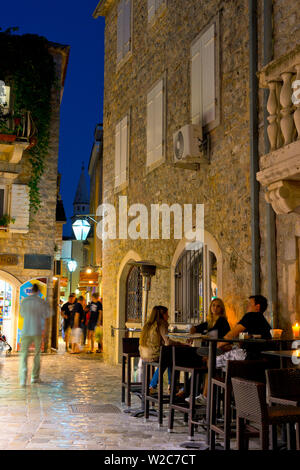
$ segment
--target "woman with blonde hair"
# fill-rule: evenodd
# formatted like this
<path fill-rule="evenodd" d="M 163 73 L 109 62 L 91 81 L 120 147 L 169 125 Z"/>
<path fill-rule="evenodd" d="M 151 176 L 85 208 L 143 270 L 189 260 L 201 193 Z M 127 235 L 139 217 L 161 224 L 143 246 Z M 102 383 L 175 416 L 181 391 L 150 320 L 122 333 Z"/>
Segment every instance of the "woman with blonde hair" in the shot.
<path fill-rule="evenodd" d="M 158 305 L 153 308 L 149 318 L 145 324 L 141 332 L 139 349 L 142 360 L 146 362 L 150 362 L 158 360 L 160 355 L 160 348 L 162 345 L 169 346 L 185 346 L 184 344 L 170 340 L 166 335 L 168 334 L 168 309 L 164 306 Z M 155 392 L 158 381 L 158 368 L 157 368 L 150 383 L 150 394 Z M 168 371 L 169 385 L 170 383 L 171 373 L 171 369 L 169 366 Z"/>
<path fill-rule="evenodd" d="M 209 333 L 216 331 L 216 336 L 219 338 L 223 338 L 230 330 L 230 326 L 227 320 L 226 312 L 224 303 L 221 298 L 215 297 L 211 302 L 209 307 L 209 311 L 207 317 L 207 321 L 200 324 L 196 326 L 192 326 L 190 330 L 190 334 L 197 333 Z"/>

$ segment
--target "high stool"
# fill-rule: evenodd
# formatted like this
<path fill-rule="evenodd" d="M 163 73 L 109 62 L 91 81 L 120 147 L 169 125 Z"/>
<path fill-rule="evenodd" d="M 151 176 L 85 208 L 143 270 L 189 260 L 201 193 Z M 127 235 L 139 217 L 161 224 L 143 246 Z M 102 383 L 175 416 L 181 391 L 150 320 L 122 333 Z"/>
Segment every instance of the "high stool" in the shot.
<path fill-rule="evenodd" d="M 189 438 L 194 437 L 194 426 L 198 424 L 196 420 L 196 413 L 195 398 L 197 394 L 197 386 L 201 375 L 207 372 L 207 368 L 202 365 L 201 358 L 196 354 L 197 348 L 195 347 L 173 347 L 173 360 L 172 379 L 170 399 L 169 410 L 168 432 L 171 432 L 173 428 L 175 410 L 184 413 L 184 421 L 189 423 Z M 186 391 L 188 377 L 189 373 L 191 377 L 190 390 L 190 399 L 188 404 L 183 398 L 176 398 L 176 385 L 179 379 L 180 372 L 184 372 L 185 388 Z"/>
<path fill-rule="evenodd" d="M 129 408 L 131 405 L 131 394 L 133 391 L 137 391 L 141 389 L 141 382 L 131 382 L 131 358 L 140 357 L 139 348 L 139 338 L 123 338 L 122 341 L 123 348 L 122 359 L 122 403 L 125 403 L 125 394 L 126 396 L 126 403 Z"/>
<path fill-rule="evenodd" d="M 159 427 L 161 427 L 163 422 L 163 405 L 169 403 L 170 399 L 169 394 L 165 395 L 163 392 L 163 379 L 164 371 L 168 368 L 166 367 L 172 366 L 172 346 L 161 346 L 160 351 L 160 356 L 158 361 L 144 362 L 145 380 L 145 414 L 144 414 L 146 421 L 149 417 L 149 408 L 150 402 L 157 403 L 158 405 L 158 419 Z M 150 395 L 149 389 L 150 379 L 150 369 L 154 370 L 156 366 L 159 368 L 158 379 L 158 393 L 154 395 Z"/>
<path fill-rule="evenodd" d="M 261 382 L 265 382 L 265 371 L 269 364 L 267 361 L 261 360 L 242 360 L 238 361 L 232 360 L 228 360 L 226 366 L 226 370 L 225 377 L 216 377 L 212 378 L 211 393 L 210 432 L 210 449 L 215 450 L 215 438 L 217 433 L 222 436 L 224 440 L 224 450 L 230 450 L 230 438 L 234 436 L 235 432 L 231 428 L 231 412 L 232 390 L 231 378 L 233 377 L 246 378 Z M 217 425 L 217 408 L 216 393 L 218 389 L 223 391 L 224 396 L 223 407 L 224 424 Z"/>

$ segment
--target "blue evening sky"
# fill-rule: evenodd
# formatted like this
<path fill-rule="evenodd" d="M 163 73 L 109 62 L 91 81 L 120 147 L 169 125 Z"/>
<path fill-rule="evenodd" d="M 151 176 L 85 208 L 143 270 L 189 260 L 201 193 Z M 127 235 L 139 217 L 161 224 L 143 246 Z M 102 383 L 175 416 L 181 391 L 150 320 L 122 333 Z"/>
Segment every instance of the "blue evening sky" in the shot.
<path fill-rule="evenodd" d="M 102 121 L 104 65 L 104 18 L 93 19 L 92 14 L 98 3 L 98 0 L 15 0 L 11 2 L 2 2 L 0 16 L 0 26 L 3 30 L 14 25 L 20 28 L 16 34 L 31 33 L 41 35 L 54 42 L 70 45 L 71 49 L 61 109 L 60 143 L 59 152 L 59 170 L 62 175 L 61 188 L 61 193 L 67 217 L 71 217 L 73 213 L 72 205 L 81 169 L 82 162 L 84 162 L 86 170 L 86 175 L 88 179 L 87 167 L 93 142 L 93 136 L 95 125 Z M 64 235 L 71 235 L 71 226 L 69 222 L 64 228 Z"/>

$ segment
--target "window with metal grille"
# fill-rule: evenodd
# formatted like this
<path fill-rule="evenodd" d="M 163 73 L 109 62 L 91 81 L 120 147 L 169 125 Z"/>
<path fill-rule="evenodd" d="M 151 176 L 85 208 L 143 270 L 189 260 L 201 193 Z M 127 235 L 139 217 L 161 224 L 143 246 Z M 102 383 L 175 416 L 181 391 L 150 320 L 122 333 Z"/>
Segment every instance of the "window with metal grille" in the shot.
<path fill-rule="evenodd" d="M 212 251 L 208 249 L 207 245 L 203 245 L 199 249 L 193 250 L 185 250 L 182 254 L 177 263 L 175 270 L 175 323 L 187 323 L 192 324 L 204 321 L 207 315 L 210 302 L 212 298 L 217 296 L 217 260 L 215 255 Z"/>
<path fill-rule="evenodd" d="M 142 291 L 143 285 L 142 276 L 140 272 L 140 268 L 137 266 L 133 266 L 130 271 L 127 278 L 126 308 L 126 322 L 141 322 L 142 318 Z"/>

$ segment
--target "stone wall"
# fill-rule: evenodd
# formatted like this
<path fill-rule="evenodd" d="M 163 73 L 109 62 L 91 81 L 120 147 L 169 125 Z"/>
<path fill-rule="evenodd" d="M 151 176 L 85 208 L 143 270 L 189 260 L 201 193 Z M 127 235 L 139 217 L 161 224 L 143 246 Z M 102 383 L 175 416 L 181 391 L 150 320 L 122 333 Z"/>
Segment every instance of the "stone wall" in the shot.
<path fill-rule="evenodd" d="M 1 266 L 1 270 L 5 271 L 15 277 L 19 282 L 23 283 L 31 279 L 39 277 L 48 277 L 49 281 L 48 286 L 48 299 L 52 310 L 53 287 L 52 278 L 53 270 L 46 270 L 24 269 L 24 254 L 44 254 L 53 257 L 56 234 L 56 208 L 57 186 L 57 171 L 60 118 L 59 120 L 60 100 L 60 93 L 61 91 L 59 87 L 53 87 L 51 98 L 51 104 L 52 112 L 51 116 L 49 153 L 45 165 L 44 172 L 41 178 L 39 186 L 40 190 L 41 206 L 37 213 L 31 220 L 28 233 L 22 234 L 12 233 L 8 232 L 1 235 L 0 242 L 0 253 L 18 254 L 18 264 L 15 266 Z M 29 160 L 29 154 L 25 152 L 20 163 L 21 167 L 21 173 L 15 181 L 17 183 L 27 184 L 30 178 L 31 166 Z M 54 55 L 58 78 L 61 76 L 62 57 L 59 53 Z M 51 320 L 48 324 L 51 331 Z M 50 348 L 50 334 L 48 339 Z"/>
<path fill-rule="evenodd" d="M 131 56 L 120 68 L 116 66 L 117 1 L 106 15 L 105 55 L 104 142 L 103 166 L 104 170 L 104 202 L 117 203 L 119 195 L 128 195 L 128 205 L 139 202 L 148 206 L 152 203 L 205 203 L 205 229 L 218 242 L 222 255 L 222 283 L 223 287 L 222 296 L 225 302 L 230 322 L 234 323 L 244 312 L 244 301 L 251 293 L 251 256 L 249 162 L 248 17 L 248 2 L 244 0 L 237 5 L 236 1 L 217 2 L 201 2 L 193 0 L 186 0 L 183 9 L 181 0 L 172 1 L 152 25 L 148 25 L 146 0 L 133 0 L 133 48 Z M 216 15 L 220 17 L 220 57 L 221 123 L 211 133 L 211 161 L 209 165 L 204 165 L 197 171 L 175 168 L 173 164 L 173 133 L 183 125 L 190 122 L 190 47 L 193 40 Z M 150 293 L 148 312 L 157 302 L 171 306 L 171 263 L 179 240 L 110 240 L 103 243 L 103 284 L 105 359 L 114 362 L 115 339 L 110 334 L 110 326 L 120 326 L 118 297 L 121 262 L 131 249 L 142 259 L 152 259 L 168 269 L 159 271 L 153 281 Z M 167 120 L 166 161 L 157 168 L 146 174 L 146 107 L 147 94 L 153 85 L 165 72 L 167 83 Z M 130 131 L 129 188 L 114 194 L 114 180 L 115 124 L 130 110 Z M 170 311 L 171 322 L 174 316 Z"/>

